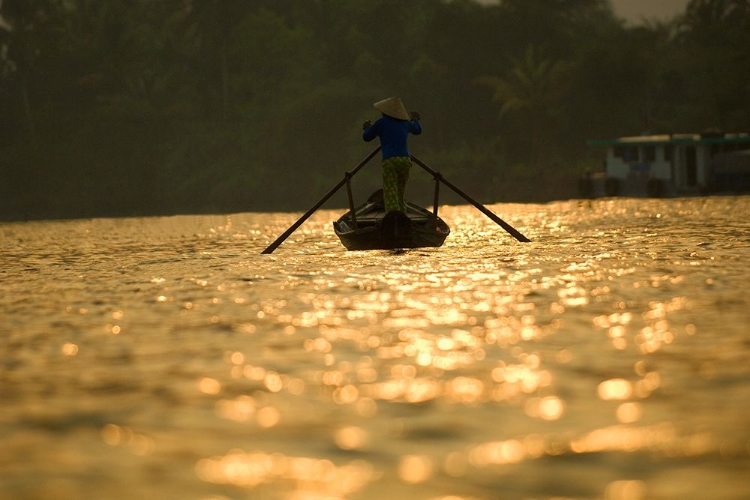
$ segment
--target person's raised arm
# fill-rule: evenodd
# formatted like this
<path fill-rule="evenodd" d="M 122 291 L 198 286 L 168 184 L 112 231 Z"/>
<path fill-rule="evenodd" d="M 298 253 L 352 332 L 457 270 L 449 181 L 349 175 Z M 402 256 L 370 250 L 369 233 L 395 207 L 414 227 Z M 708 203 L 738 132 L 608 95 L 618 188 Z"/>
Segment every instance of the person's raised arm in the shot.
<path fill-rule="evenodd" d="M 415 135 L 419 135 L 422 131 L 420 121 L 420 114 L 413 110 L 410 114 L 411 119 L 409 123 L 410 124 L 409 128 L 409 132 Z"/>
<path fill-rule="evenodd" d="M 379 127 L 380 121 L 376 121 L 374 125 L 369 119 L 363 123 L 363 139 L 367 142 L 371 141 L 378 136 L 379 132 Z"/>

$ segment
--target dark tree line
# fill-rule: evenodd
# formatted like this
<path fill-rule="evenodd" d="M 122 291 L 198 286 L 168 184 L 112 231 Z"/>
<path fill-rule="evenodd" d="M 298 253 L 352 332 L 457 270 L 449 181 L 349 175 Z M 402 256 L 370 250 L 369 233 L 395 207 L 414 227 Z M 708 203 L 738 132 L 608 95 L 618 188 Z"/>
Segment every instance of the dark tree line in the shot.
<path fill-rule="evenodd" d="M 297 210 L 308 208 L 372 148 L 360 139 L 360 123 L 375 116 L 371 102 L 398 94 L 410 108 L 420 110 L 425 134 L 412 140 L 411 151 L 485 201 L 542 201 L 575 196 L 575 178 L 588 167 L 598 168 L 601 153 L 586 150 L 586 139 L 643 133 L 694 132 L 713 127 L 728 131 L 750 131 L 750 0 L 693 0 L 674 22 L 628 26 L 614 15 L 607 0 L 506 0 L 488 7 L 466 0 L 158 0 L 4 0 L 0 14 L 0 216 L 4 219 L 202 212 Z M 360 193 L 378 187 L 378 169 L 374 165 L 355 178 Z M 416 176 L 409 189 L 418 197 L 421 188 Z"/>

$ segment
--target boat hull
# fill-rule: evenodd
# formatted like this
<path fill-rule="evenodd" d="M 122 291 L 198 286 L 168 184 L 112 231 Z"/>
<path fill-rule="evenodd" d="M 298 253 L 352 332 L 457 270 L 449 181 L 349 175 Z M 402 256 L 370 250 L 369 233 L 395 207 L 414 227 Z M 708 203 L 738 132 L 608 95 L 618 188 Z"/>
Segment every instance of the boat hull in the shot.
<path fill-rule="evenodd" d="M 353 218 L 350 210 L 333 223 L 335 233 L 348 250 L 382 250 L 430 247 L 441 247 L 451 230 L 444 221 L 423 207 L 407 202 L 407 213 L 385 211 L 382 196 L 382 189 L 372 194 L 366 203 L 355 208 Z"/>

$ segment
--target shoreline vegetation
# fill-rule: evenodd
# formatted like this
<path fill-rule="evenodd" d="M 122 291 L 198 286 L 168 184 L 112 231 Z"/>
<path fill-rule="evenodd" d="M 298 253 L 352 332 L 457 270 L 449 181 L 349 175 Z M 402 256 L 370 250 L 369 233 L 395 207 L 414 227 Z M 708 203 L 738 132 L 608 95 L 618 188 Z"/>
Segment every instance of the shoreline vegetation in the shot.
<path fill-rule="evenodd" d="M 398 94 L 410 109 L 420 110 L 425 133 L 411 143 L 411 151 L 484 203 L 553 201 L 577 197 L 577 180 L 583 172 L 601 170 L 603 151 L 587 149 L 588 139 L 648 133 L 693 132 L 713 127 L 726 131 L 750 131 L 750 6 L 746 0 L 692 0 L 682 15 L 669 22 L 648 21 L 635 27 L 616 17 L 607 0 L 577 0 L 554 3 L 538 0 L 506 0 L 495 6 L 464 0 L 365 1 L 229 0 L 222 1 L 166 0 L 155 3 L 144 0 L 4 0 L 0 12 L 0 221 L 21 220 L 280 211 L 295 212 L 306 209 L 370 151 L 361 139 L 360 122 L 377 116 L 370 103 Z M 361 199 L 380 186 L 379 167 L 375 159 L 354 181 L 355 195 Z M 432 179 L 414 171 L 408 193 L 418 202 L 431 203 Z M 327 207 L 345 207 L 345 197 L 335 197 Z M 461 203 L 445 193 L 440 203 Z"/>

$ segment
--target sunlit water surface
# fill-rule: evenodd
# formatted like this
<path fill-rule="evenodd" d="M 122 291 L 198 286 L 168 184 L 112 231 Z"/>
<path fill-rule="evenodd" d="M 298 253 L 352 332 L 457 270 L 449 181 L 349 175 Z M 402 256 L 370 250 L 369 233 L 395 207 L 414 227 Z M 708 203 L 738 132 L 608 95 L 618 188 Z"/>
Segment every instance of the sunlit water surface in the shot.
<path fill-rule="evenodd" d="M 386 499 L 435 500 L 504 499 L 545 500 L 750 499 L 750 306 L 747 293 L 750 268 L 750 197 L 701 199 L 573 201 L 540 205 L 495 205 L 490 208 L 534 241 L 521 245 L 472 206 L 442 207 L 441 214 L 454 230 L 442 248 L 394 252 L 346 252 L 331 230 L 337 211 L 319 211 L 270 256 L 259 253 L 301 214 L 260 214 L 0 224 L 0 399 L 0 497 L 16 499 L 287 499 L 291 500 Z"/>

